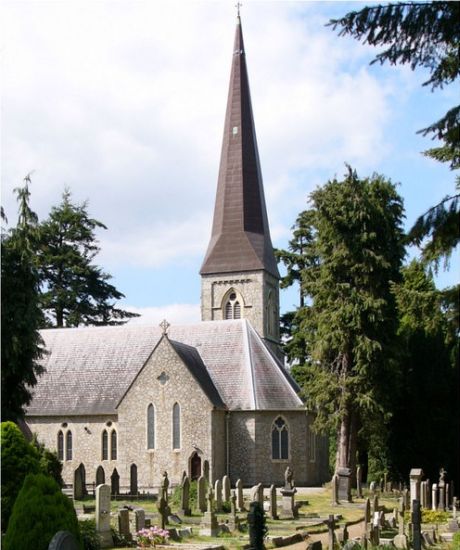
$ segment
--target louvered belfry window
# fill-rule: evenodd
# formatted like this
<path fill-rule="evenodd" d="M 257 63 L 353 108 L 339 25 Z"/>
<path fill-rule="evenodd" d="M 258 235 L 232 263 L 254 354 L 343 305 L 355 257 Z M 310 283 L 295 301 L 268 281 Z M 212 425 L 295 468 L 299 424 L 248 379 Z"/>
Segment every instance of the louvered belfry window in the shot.
<path fill-rule="evenodd" d="M 237 296 L 235 292 L 231 292 L 225 304 L 224 311 L 224 316 L 225 320 L 237 319 L 241 319 L 241 303 L 237 300 Z"/>
<path fill-rule="evenodd" d="M 176 402 L 173 407 L 173 449 L 180 449 L 180 443 L 181 445 L 180 436 L 180 405 Z"/>
<path fill-rule="evenodd" d="M 116 430 L 112 430 L 111 435 L 111 460 L 116 460 L 117 458 L 117 434 Z"/>
<path fill-rule="evenodd" d="M 108 434 L 106 430 L 104 430 L 102 434 L 102 460 L 108 460 Z"/>
<path fill-rule="evenodd" d="M 66 460 L 72 460 L 73 453 L 72 444 L 72 433 L 69 429 L 66 434 Z"/>
<path fill-rule="evenodd" d="M 57 444 L 57 449 L 58 459 L 62 461 L 64 460 L 64 436 L 62 431 L 58 431 Z"/>
<path fill-rule="evenodd" d="M 289 435 L 288 428 L 285 421 L 282 417 L 278 417 L 275 421 L 272 426 L 272 459 L 279 460 L 287 460 L 289 457 Z"/>
<path fill-rule="evenodd" d="M 155 412 L 154 405 L 150 404 L 147 410 L 147 449 L 155 449 Z"/>

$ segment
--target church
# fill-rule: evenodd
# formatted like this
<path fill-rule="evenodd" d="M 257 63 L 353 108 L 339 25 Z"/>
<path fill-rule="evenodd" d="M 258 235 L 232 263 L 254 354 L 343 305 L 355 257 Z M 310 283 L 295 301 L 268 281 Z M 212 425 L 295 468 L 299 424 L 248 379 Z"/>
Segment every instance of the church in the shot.
<path fill-rule="evenodd" d="M 184 470 L 193 480 L 204 474 L 211 482 L 228 474 L 233 485 L 240 478 L 246 487 L 257 483 L 283 485 L 286 466 L 292 468 L 297 486 L 319 485 L 328 478 L 328 441 L 312 431 L 313 415 L 307 411 L 298 394 L 300 389 L 284 367 L 281 358 L 279 328 L 279 274 L 270 237 L 251 101 L 240 16 L 237 20 L 211 239 L 201 269 L 201 323 L 172 327 L 165 321 L 158 327 L 133 325 L 55 329 L 42 330 L 42 335 L 48 352 L 41 361 L 47 371 L 39 378 L 26 417 L 27 426 L 48 448 L 56 450 L 63 465 L 63 478 L 67 485 L 109 483 L 113 493 L 155 492 L 166 470 L 173 485 L 180 483 Z"/>

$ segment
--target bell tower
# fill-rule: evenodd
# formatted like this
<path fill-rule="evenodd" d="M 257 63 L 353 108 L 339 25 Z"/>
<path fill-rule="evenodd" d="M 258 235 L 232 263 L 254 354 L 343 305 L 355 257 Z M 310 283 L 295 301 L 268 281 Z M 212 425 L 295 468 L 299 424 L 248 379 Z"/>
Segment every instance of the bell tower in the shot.
<path fill-rule="evenodd" d="M 279 274 L 270 237 L 251 101 L 240 16 L 238 14 L 236 29 L 217 189 L 211 238 L 200 272 L 202 280 L 201 313 L 203 321 L 246 318 L 263 338 L 275 348 L 279 342 Z"/>

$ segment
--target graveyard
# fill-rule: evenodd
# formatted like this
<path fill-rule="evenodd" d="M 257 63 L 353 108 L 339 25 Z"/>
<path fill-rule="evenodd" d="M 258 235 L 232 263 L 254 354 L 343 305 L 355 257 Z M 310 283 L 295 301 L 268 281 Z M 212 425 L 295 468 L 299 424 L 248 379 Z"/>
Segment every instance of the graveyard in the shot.
<path fill-rule="evenodd" d="M 292 472 L 287 468 L 285 485 L 281 487 L 256 485 L 245 489 L 239 479 L 233 487 L 228 476 L 210 483 L 202 476 L 192 483 L 184 473 L 181 485 L 171 488 L 165 471 L 157 494 L 123 495 L 110 495 L 109 485 L 99 485 L 93 492 L 73 501 L 80 522 L 94 522 L 101 548 L 114 548 L 179 547 L 185 550 L 283 548 L 318 550 L 324 549 L 393 548 L 418 550 L 422 548 L 458 548 L 458 536 L 457 501 L 449 484 L 444 483 L 442 468 L 439 482 L 431 485 L 429 480 L 422 480 L 423 472 L 419 469 L 411 470 L 407 486 L 382 479 L 380 483 L 372 482 L 366 487 L 357 479 L 353 491 L 347 478 L 336 474 L 330 483 L 323 487 L 297 488 L 292 481 Z"/>

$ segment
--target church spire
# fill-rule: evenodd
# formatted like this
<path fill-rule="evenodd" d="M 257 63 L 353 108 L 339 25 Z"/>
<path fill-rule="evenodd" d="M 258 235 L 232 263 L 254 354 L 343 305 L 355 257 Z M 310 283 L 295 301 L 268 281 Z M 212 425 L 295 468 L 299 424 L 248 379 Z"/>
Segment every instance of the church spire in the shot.
<path fill-rule="evenodd" d="M 211 239 L 200 273 L 204 275 L 235 272 L 242 272 L 263 270 L 279 279 L 279 275 L 270 237 L 253 116 L 240 16 L 238 14 L 235 35 L 232 64 L 217 189 Z"/>

